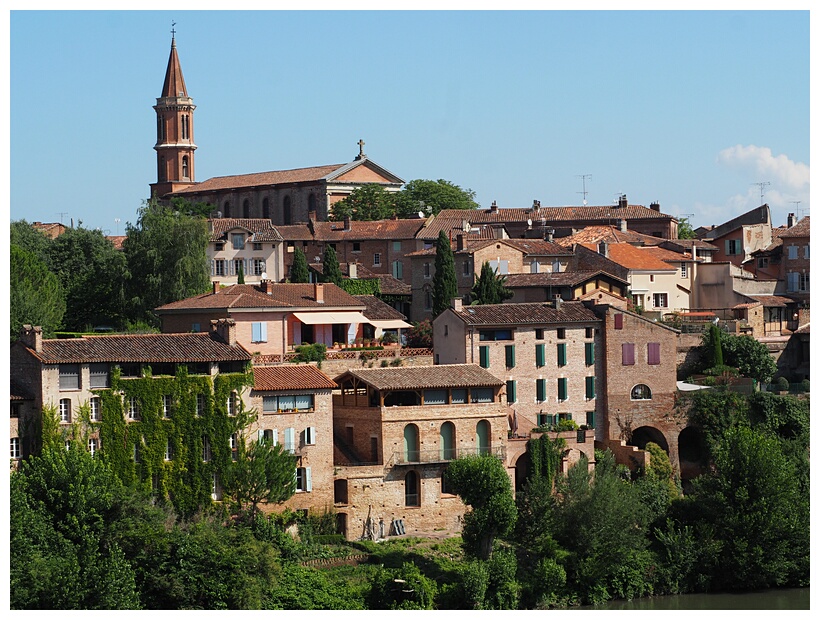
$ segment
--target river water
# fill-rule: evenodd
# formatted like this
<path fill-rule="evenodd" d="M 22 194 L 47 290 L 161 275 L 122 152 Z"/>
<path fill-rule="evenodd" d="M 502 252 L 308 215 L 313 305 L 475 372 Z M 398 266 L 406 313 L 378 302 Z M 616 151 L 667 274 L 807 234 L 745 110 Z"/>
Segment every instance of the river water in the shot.
<path fill-rule="evenodd" d="M 808 588 L 776 589 L 757 592 L 705 594 L 692 594 L 660 596 L 636 599 L 629 601 L 619 600 L 600 605 L 579 607 L 574 609 L 619 610 L 810 610 L 810 589 Z"/>

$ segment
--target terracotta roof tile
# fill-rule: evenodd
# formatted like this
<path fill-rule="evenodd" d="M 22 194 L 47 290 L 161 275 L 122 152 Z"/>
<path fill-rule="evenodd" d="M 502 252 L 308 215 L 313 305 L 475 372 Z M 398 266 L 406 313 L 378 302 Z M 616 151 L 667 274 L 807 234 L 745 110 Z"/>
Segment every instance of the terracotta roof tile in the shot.
<path fill-rule="evenodd" d="M 451 244 L 454 254 L 463 255 L 470 255 L 495 244 L 502 244 L 517 250 L 528 256 L 571 256 L 572 252 L 567 248 L 555 243 L 539 239 L 498 239 L 494 238 L 486 239 L 466 239 L 464 249 L 457 250 L 457 239 L 453 238 Z M 411 257 L 434 256 L 438 250 L 434 247 L 415 251 L 404 255 Z"/>
<path fill-rule="evenodd" d="M 269 219 L 257 218 L 215 218 L 208 221 L 211 228 L 211 234 L 210 241 L 228 241 L 228 233 L 233 230 L 240 229 L 251 233 L 251 237 L 247 240 L 248 242 L 279 241 L 283 239 L 281 235 Z"/>
<path fill-rule="evenodd" d="M 217 293 L 207 293 L 167 304 L 155 309 L 159 313 L 173 311 L 254 308 L 322 308 L 346 306 L 362 307 L 361 302 L 332 283 L 323 284 L 324 296 L 324 303 L 316 303 L 314 284 L 274 283 L 272 287 L 272 294 L 268 295 L 262 291 L 261 285 L 232 285 L 224 288 Z"/>
<path fill-rule="evenodd" d="M 806 237 L 810 237 L 810 216 L 806 216 L 793 226 L 780 233 L 780 238 Z"/>
<path fill-rule="evenodd" d="M 360 221 L 352 220 L 348 223 L 349 229 L 345 230 L 345 223 L 340 221 L 313 221 L 313 237 L 317 241 L 365 240 L 378 239 L 395 240 L 415 238 L 416 234 L 426 221 L 422 219 L 388 219 L 373 221 Z"/>
<path fill-rule="evenodd" d="M 624 284 L 628 284 L 628 281 L 600 270 L 596 271 L 580 270 L 578 271 L 571 271 L 547 273 L 534 273 L 512 274 L 507 275 L 505 281 L 505 286 L 512 288 L 563 286 L 574 286 L 592 279 L 599 274 L 605 275 Z"/>
<path fill-rule="evenodd" d="M 383 301 L 372 295 L 355 295 L 354 297 L 365 305 L 364 316 L 369 319 L 380 320 L 406 320 L 406 316 Z"/>
<path fill-rule="evenodd" d="M 200 193 L 234 188 L 263 186 L 289 183 L 312 182 L 318 181 L 348 164 L 334 164 L 279 171 L 273 171 L 236 175 L 216 177 L 207 180 L 176 191 L 175 194 Z"/>
<path fill-rule="evenodd" d="M 472 364 L 455 364 L 449 365 L 363 369 L 353 368 L 335 378 L 336 383 L 340 384 L 345 378 L 352 376 L 379 390 L 384 390 L 455 387 L 493 387 L 500 386 L 505 383 L 480 366 Z"/>
<path fill-rule="evenodd" d="M 109 235 L 109 236 L 104 237 L 111 242 L 115 249 L 119 250 L 123 250 L 123 243 L 127 237 L 126 235 L 119 235 L 113 236 Z"/>
<path fill-rule="evenodd" d="M 667 250 L 653 246 L 637 247 L 627 243 L 619 243 L 615 244 L 608 244 L 608 259 L 630 270 L 661 271 L 674 271 L 675 267 L 671 266 L 666 260 L 675 260 L 680 261 L 680 257 Z M 586 243 L 580 245 L 594 251 L 598 248 L 596 244 Z"/>
<path fill-rule="evenodd" d="M 43 339 L 41 353 L 28 350 L 44 363 L 131 362 L 149 363 L 154 362 L 198 362 L 243 361 L 252 359 L 250 354 L 241 344 L 227 345 L 214 333 L 196 333 L 131 334 L 119 335 L 91 335 L 78 338 L 58 339 Z"/>
<path fill-rule="evenodd" d="M 280 225 L 275 227 L 285 241 L 309 241 L 313 240 L 313 235 L 308 224 L 294 224 L 290 225 Z"/>
<path fill-rule="evenodd" d="M 629 243 L 635 245 L 657 246 L 664 240 L 659 238 L 629 230 L 623 231 L 613 226 L 588 226 L 572 235 L 560 238 L 555 241 L 560 244 L 566 246 L 570 246 L 574 243 L 597 243 L 601 241 L 605 241 L 609 243 Z"/>
<path fill-rule="evenodd" d="M 560 309 L 556 309 L 553 302 L 527 303 L 516 303 L 466 306 L 460 311 L 450 310 L 466 324 L 476 326 L 557 323 L 598 321 L 595 313 L 580 302 L 568 301 L 562 303 Z"/>
<path fill-rule="evenodd" d="M 787 305 L 794 304 L 795 301 L 786 297 L 774 295 L 758 295 L 746 294 L 744 296 L 752 300 L 762 303 L 764 307 L 786 307 Z"/>
<path fill-rule="evenodd" d="M 302 365 L 253 366 L 254 383 L 253 390 L 260 391 L 305 390 L 311 389 L 322 390 L 337 388 L 336 383 L 320 370 L 313 365 Z"/>

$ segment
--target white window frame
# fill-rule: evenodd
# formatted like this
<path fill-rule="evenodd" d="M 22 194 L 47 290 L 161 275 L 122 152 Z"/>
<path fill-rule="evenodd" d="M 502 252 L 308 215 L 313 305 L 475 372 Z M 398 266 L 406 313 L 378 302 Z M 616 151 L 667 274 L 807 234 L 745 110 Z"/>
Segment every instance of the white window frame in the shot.
<path fill-rule="evenodd" d="M 213 262 L 213 275 L 220 276 L 226 276 L 226 259 L 215 259 Z"/>
<path fill-rule="evenodd" d="M 196 395 L 196 403 L 195 416 L 203 416 L 205 409 L 205 395 L 200 393 Z"/>
<path fill-rule="evenodd" d="M 139 405 L 136 396 L 129 396 L 127 402 L 127 416 L 129 420 L 139 421 L 140 419 Z"/>
<path fill-rule="evenodd" d="M 253 259 L 253 275 L 257 276 L 261 276 L 262 273 L 266 271 L 266 261 L 263 259 Z"/>
<path fill-rule="evenodd" d="M 252 336 L 251 343 L 267 343 L 267 322 L 252 322 Z"/>
<path fill-rule="evenodd" d="M 310 426 L 305 428 L 304 433 L 304 445 L 316 445 L 316 427 Z"/>
<path fill-rule="evenodd" d="M 374 253 L 373 258 L 373 265 L 376 266 L 381 266 L 381 253 L 376 252 L 378 253 Z"/>
<path fill-rule="evenodd" d="M 687 278 L 688 276 L 688 266 L 686 262 L 681 262 L 680 265 L 681 277 L 683 278 Z"/>
<path fill-rule="evenodd" d="M 10 437 L 10 459 L 20 459 L 21 457 L 20 441 L 19 437 Z"/>
<path fill-rule="evenodd" d="M 296 443 L 295 430 L 292 426 L 285 429 L 284 436 L 284 449 L 291 454 L 295 454 L 296 450 Z"/>
<path fill-rule="evenodd" d="M 99 439 L 92 437 L 88 439 L 87 446 L 88 450 L 92 457 L 94 456 L 99 449 Z"/>
<path fill-rule="evenodd" d="M 90 398 L 89 402 L 90 412 L 90 420 L 95 422 L 100 420 L 101 416 L 101 399 L 96 396 Z"/>
<path fill-rule="evenodd" d="M 229 444 L 231 452 L 232 461 L 236 461 L 238 458 L 238 433 L 232 433 L 229 439 Z"/>
<path fill-rule="evenodd" d="M 164 457 L 164 462 L 169 462 L 173 460 L 173 446 L 172 442 L 169 437 L 166 441 L 166 445 Z"/>
<path fill-rule="evenodd" d="M 226 404 L 226 408 L 228 416 L 235 416 L 239 408 L 238 405 L 238 394 L 234 389 L 228 396 Z"/>
<path fill-rule="evenodd" d="M 295 471 L 296 492 L 312 492 L 312 476 L 310 467 L 297 467 Z"/>
<path fill-rule="evenodd" d="M 804 258 L 806 259 L 810 259 L 810 245 L 808 244 L 807 243 L 805 247 L 804 245 Z"/>
<path fill-rule="evenodd" d="M 653 308 L 669 308 L 669 298 L 668 293 L 664 292 L 652 293 L 652 298 Z M 663 297 L 664 304 L 658 304 L 657 301 L 659 300 L 660 296 L 664 296 Z"/>
<path fill-rule="evenodd" d="M 203 447 L 202 458 L 203 462 L 210 462 L 212 457 L 210 442 L 208 436 L 203 436 Z"/>
<path fill-rule="evenodd" d="M 62 423 L 71 423 L 71 399 L 65 398 L 60 400 L 58 404 L 60 421 Z"/>
<path fill-rule="evenodd" d="M 163 406 L 162 404 L 163 412 L 163 418 L 167 419 L 171 417 L 172 399 L 172 395 L 164 394 L 163 397 Z"/>

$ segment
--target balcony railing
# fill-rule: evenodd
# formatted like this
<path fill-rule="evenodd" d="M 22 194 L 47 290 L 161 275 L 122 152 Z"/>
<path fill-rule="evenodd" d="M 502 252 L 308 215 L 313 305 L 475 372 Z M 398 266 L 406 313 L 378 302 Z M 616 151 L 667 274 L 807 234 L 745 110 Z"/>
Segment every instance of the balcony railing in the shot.
<path fill-rule="evenodd" d="M 468 448 L 460 448 L 423 450 L 404 452 L 394 451 L 390 464 L 397 465 L 407 465 L 431 463 L 441 463 L 450 461 L 463 456 L 488 454 L 503 460 L 504 456 L 503 446 L 491 446 L 493 447 L 481 448 L 474 447 Z"/>

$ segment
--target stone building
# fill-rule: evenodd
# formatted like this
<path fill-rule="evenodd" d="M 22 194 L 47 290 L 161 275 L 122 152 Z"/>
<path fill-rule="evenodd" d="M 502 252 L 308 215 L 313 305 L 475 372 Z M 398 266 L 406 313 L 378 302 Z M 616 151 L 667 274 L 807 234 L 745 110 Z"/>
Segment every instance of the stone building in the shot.
<path fill-rule="evenodd" d="M 779 235 L 782 241 L 782 268 L 781 277 L 786 283 L 785 294 L 796 301 L 808 304 L 810 297 L 810 217 L 808 215 L 788 228 Z"/>
<path fill-rule="evenodd" d="M 506 408 L 502 401 L 503 381 L 473 363 L 442 367 L 423 367 L 351 369 L 334 379 L 342 392 L 334 396 L 333 411 L 336 474 L 334 503 L 339 515 L 339 529 L 350 539 L 385 536 L 394 533 L 416 533 L 438 530 L 454 534 L 459 532 L 465 507 L 460 498 L 448 491 L 443 475 L 449 460 L 468 454 L 492 454 L 503 460 L 508 427 Z"/>
<path fill-rule="evenodd" d="M 275 445 L 283 445 L 284 449 L 297 456 L 296 493 L 281 506 L 263 506 L 264 510 L 280 510 L 285 507 L 294 510 L 319 510 L 332 508 L 334 487 L 332 390 L 337 387 L 335 382 L 312 364 L 298 365 L 253 366 L 254 383 L 248 398 L 249 405 L 258 415 L 248 429 L 247 438 L 251 441 L 263 440 Z"/>
<path fill-rule="evenodd" d="M 211 280 L 226 284 L 237 284 L 241 268 L 245 284 L 259 284 L 263 279 L 280 282 L 285 280 L 283 241 L 281 236 L 269 219 L 249 219 L 219 218 L 208 220 L 210 235 L 207 251 L 211 274 Z"/>
<path fill-rule="evenodd" d="M 708 231 L 704 231 L 702 239 L 718 248 L 713 257 L 714 262 L 728 261 L 738 267 L 742 267 L 752 260 L 752 253 L 767 248 L 772 243 L 772 227 L 770 210 L 768 205 L 764 204 L 715 227 Z"/>

